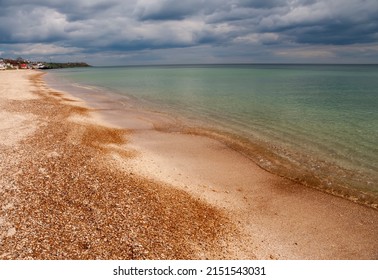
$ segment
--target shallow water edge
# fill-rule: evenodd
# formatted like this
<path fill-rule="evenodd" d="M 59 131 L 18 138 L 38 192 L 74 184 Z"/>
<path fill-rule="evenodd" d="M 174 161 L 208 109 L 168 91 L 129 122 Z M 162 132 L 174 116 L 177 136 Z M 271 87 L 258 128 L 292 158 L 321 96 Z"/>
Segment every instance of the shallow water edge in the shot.
<path fill-rule="evenodd" d="M 122 95 L 109 89 L 100 88 L 81 84 L 73 84 L 48 74 L 44 79 L 51 87 L 68 92 L 84 100 L 91 106 L 97 109 L 103 114 L 107 121 L 120 126 L 127 126 L 129 122 L 127 118 L 138 118 L 152 124 L 155 129 L 167 132 L 184 133 L 205 136 L 218 140 L 247 157 L 261 168 L 269 172 L 288 179 L 305 186 L 317 189 L 373 208 L 378 209 L 378 194 L 372 187 L 378 180 L 374 173 L 368 175 L 352 169 L 347 169 L 325 159 L 320 159 L 295 149 L 289 149 L 271 142 L 244 136 L 222 127 L 213 123 L 207 123 L 202 120 L 190 118 L 183 116 L 171 111 L 159 110 L 158 106 L 152 107 L 142 101 L 131 96 Z"/>

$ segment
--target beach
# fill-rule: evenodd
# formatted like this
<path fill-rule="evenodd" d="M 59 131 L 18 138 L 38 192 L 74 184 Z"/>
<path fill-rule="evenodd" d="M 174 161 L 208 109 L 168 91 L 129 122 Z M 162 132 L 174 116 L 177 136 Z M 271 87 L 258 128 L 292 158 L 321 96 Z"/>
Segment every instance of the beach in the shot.
<path fill-rule="evenodd" d="M 244 155 L 221 141 L 193 131 L 181 131 L 166 129 L 165 125 L 171 117 L 156 113 L 153 117 L 137 110 L 121 111 L 107 109 L 100 104 L 92 106 L 67 92 L 58 91 L 47 86 L 41 72 L 28 70 L 0 71 L 0 206 L 0 259 L 378 259 L 378 210 L 302 185 L 264 170 Z M 113 116 L 123 114 L 122 120 Z"/>

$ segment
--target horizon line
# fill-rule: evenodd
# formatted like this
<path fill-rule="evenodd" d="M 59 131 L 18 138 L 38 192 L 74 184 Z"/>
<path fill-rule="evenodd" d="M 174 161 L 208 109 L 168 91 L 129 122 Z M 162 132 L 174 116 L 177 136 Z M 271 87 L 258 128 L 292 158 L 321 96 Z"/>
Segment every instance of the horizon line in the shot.
<path fill-rule="evenodd" d="M 375 63 L 293 63 L 288 63 L 286 62 L 282 63 L 276 62 L 278 63 L 270 62 L 268 63 L 172 63 L 144 64 L 136 64 L 114 65 L 90 65 L 93 67 L 133 67 L 156 66 L 210 66 L 233 65 L 239 65 L 241 66 L 246 65 L 244 66 L 253 65 L 320 65 L 318 66 L 325 65 L 345 65 L 345 66 L 349 65 L 353 65 L 357 66 L 360 65 L 373 66 L 378 65 L 378 63 L 374 62 Z"/>

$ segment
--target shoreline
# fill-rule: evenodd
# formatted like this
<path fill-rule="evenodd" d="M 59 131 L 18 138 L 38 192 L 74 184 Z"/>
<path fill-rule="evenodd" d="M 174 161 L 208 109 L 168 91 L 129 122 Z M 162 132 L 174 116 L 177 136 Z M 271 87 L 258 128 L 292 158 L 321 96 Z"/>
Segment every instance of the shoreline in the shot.
<path fill-rule="evenodd" d="M 226 227 L 227 219 L 224 214 L 184 193 L 131 174 L 122 172 L 108 156 L 114 151 L 124 158 L 133 157 L 126 151 L 120 149 L 127 141 L 129 131 L 106 126 L 94 115 L 96 111 L 87 107 L 84 103 L 70 95 L 55 91 L 45 86 L 41 79 L 41 74 L 35 71 L 6 73 L 8 81 L 1 90 L 2 93 L 20 84 L 19 99 L 13 100 L 13 94 L 1 99 L 2 111 L 9 112 L 5 119 L 10 122 L 21 115 L 32 114 L 35 127 L 34 133 L 24 134 L 9 145 L 1 145 L 2 164 L 1 169 L 1 228 L 0 259 L 201 259 L 205 258 L 224 259 L 229 255 L 227 244 L 218 242 L 232 237 L 231 227 Z M 12 131 L 2 131 L 1 140 L 19 128 L 15 127 Z M 181 211 L 174 211 L 177 207 Z"/>
<path fill-rule="evenodd" d="M 374 183 L 378 178 L 372 169 L 361 169 L 358 163 L 349 166 L 344 162 L 340 162 L 326 156 L 323 151 L 318 151 L 319 155 L 311 149 L 307 151 L 291 147 L 292 143 L 287 143 L 281 139 L 277 142 L 258 136 L 252 136 L 230 126 L 230 124 L 203 119 L 186 113 L 182 114 L 165 106 L 161 107 L 146 100 L 142 100 L 132 94 L 125 95 L 124 93 L 99 87 L 79 84 L 68 81 L 63 82 L 52 75 L 45 76 L 46 82 L 51 86 L 60 90 L 70 92 L 79 98 L 83 98 L 91 107 L 100 108 L 102 114 L 108 122 L 124 127 L 139 129 L 140 124 L 135 125 L 130 121 L 125 121 L 125 116 L 133 120 L 142 117 L 144 122 L 153 125 L 154 129 L 164 132 L 173 132 L 196 135 L 210 138 L 220 142 L 251 160 L 262 169 L 280 177 L 285 178 L 303 186 L 316 189 L 378 210 L 378 197 L 376 187 Z"/>
<path fill-rule="evenodd" d="M 165 204 L 155 198 L 156 203 L 150 215 L 155 217 L 157 211 L 163 221 L 160 225 L 146 218 L 147 228 L 152 227 L 145 235 L 156 234 L 166 222 L 170 225 L 160 238 L 166 242 L 171 238 L 177 243 L 162 259 L 179 257 L 173 253 L 183 246 L 190 252 L 185 258 L 248 259 L 378 259 L 378 211 L 307 187 L 266 172 L 242 155 L 221 142 L 204 136 L 159 130 L 142 115 L 128 114 L 122 129 L 108 126 L 89 115 L 107 112 L 99 108 L 84 108 L 82 102 L 65 93 L 58 92 L 47 87 L 41 79 L 35 79 L 26 91 L 35 91 L 52 102 L 51 106 L 63 106 L 66 110 L 75 108 L 73 112 L 65 112 L 64 123 L 75 128 L 76 134 L 67 136 L 63 132 L 62 145 L 72 145 L 82 148 L 89 147 L 90 153 L 101 153 L 102 165 L 107 166 L 107 172 L 115 172 L 113 178 L 118 182 L 120 177 L 127 180 L 128 192 L 134 183 L 141 187 L 146 197 L 153 188 Z M 58 170 L 50 170 L 46 164 L 35 171 L 38 184 L 46 186 L 44 176 L 67 178 L 63 171 L 71 175 L 71 167 L 55 166 Z M 30 238 L 21 222 L 17 227 L 8 227 L 12 236 L 4 237 L 9 251 L 12 247 L 12 238 L 16 239 L 19 233 L 26 239 Z M 91 250 L 90 242 L 81 241 L 82 245 L 73 249 L 68 258 L 85 258 Z M 80 210 L 72 209 L 72 215 L 85 209 L 84 214 L 92 213 L 98 194 L 87 200 Z M 132 215 L 139 211 L 147 211 L 142 207 L 130 210 L 125 203 L 119 210 L 119 214 L 126 210 Z M 39 113 L 33 138 L 40 131 L 44 112 Z M 192 210 L 180 217 L 180 226 L 169 224 L 166 219 L 179 218 L 188 208 Z M 142 254 L 138 251 L 135 258 L 158 258 L 155 252 Z M 79 203 L 80 194 L 72 189 L 71 202 Z M 19 115 L 33 109 L 25 105 L 16 110 Z M 47 141 L 40 136 L 38 149 L 43 150 Z M 156 244 L 148 244 L 155 251 L 163 250 L 163 246 Z M 73 257 L 74 250 L 82 252 L 87 251 L 87 255 Z M 42 196 L 47 206 L 51 201 L 47 187 L 47 196 Z M 96 136 L 83 132 L 84 127 L 90 127 Z M 104 181 L 101 190 L 106 193 L 110 186 Z M 53 115 L 46 115 L 43 122 L 48 125 Z M 119 241 L 117 234 L 107 230 L 108 235 Z M 53 258 L 48 249 L 42 259 Z M 39 216 L 38 218 L 53 224 L 53 220 Z M 134 230 L 140 231 L 144 224 L 138 223 Z M 97 162 L 87 155 L 97 171 Z M 13 255 L 5 256 L 0 253 L 0 258 L 18 258 Z M 88 188 L 87 195 L 98 191 Z M 139 242 L 144 249 L 148 241 Z M 198 236 L 192 230 L 201 228 Z M 64 209 L 73 205 L 59 204 Z M 15 215 L 15 220 L 28 219 Z M 80 175 L 77 181 L 87 182 Z M 84 135 L 87 140 L 85 146 L 82 141 Z M 52 159 L 56 160 L 56 154 L 52 151 Z M 193 204 L 184 206 L 186 200 Z M 60 129 L 56 122 L 53 129 Z M 30 191 L 39 192 L 34 186 Z M 41 225 L 33 224 L 40 231 Z M 122 191 L 120 186 L 112 190 Z M 75 231 L 67 228 L 67 234 Z M 164 205 L 165 212 L 158 210 Z M 53 235 L 45 229 L 44 234 Z M 95 173 L 88 174 L 90 180 Z M 90 229 L 94 225 L 84 224 Z M 31 139 L 30 133 L 24 137 Z M 18 164 L 23 164 L 23 156 Z M 67 258 L 59 254 L 57 258 Z M 135 248 L 128 243 L 128 248 Z M 45 243 L 41 239 L 38 244 Z M 109 210 L 109 205 L 103 209 Z M 61 192 L 66 192 L 62 187 Z"/>

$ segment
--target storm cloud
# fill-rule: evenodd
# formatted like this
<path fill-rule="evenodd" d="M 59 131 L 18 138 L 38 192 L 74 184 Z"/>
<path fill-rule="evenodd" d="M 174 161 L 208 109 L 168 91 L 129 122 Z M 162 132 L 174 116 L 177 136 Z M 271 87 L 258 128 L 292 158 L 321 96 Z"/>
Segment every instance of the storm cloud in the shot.
<path fill-rule="evenodd" d="M 378 2 L 374 0 L 197 0 L 186 1 L 162 0 L 33 0 L 29 1 L 15 0 L 0 0 L 0 57 L 30 56 L 30 59 L 83 60 L 93 64 L 204 63 L 277 62 L 335 62 L 339 63 L 358 62 L 378 62 Z"/>

